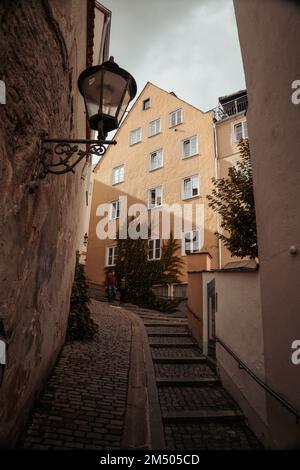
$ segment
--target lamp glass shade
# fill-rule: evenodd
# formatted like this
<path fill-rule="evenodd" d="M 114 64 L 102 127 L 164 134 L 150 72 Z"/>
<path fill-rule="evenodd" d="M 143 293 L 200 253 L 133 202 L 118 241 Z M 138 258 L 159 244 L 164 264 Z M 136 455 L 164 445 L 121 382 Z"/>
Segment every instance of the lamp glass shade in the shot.
<path fill-rule="evenodd" d="M 136 93 L 136 84 L 134 78 L 127 72 L 119 67 L 111 60 L 101 65 L 88 68 L 81 74 L 78 80 L 79 91 L 84 95 L 87 116 L 91 129 L 99 130 L 99 125 L 101 125 L 103 132 L 106 133 L 117 128 L 127 108 L 129 103 L 134 97 Z"/>

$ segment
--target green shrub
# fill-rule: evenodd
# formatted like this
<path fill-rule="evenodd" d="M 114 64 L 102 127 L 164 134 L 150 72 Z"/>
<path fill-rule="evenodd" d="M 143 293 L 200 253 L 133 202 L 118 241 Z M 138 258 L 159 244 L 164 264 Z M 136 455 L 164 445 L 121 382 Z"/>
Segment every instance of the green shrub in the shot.
<path fill-rule="evenodd" d="M 178 278 L 181 273 L 180 270 L 182 263 L 181 258 L 175 254 L 179 248 L 178 243 L 171 234 L 170 239 L 163 245 L 162 250 L 161 259 L 148 261 L 148 240 L 140 238 L 134 240 L 129 238 L 118 240 L 118 256 L 115 271 L 116 271 L 117 285 L 120 285 L 120 280 L 124 275 L 126 283 L 126 300 L 146 308 L 150 308 L 165 312 L 174 310 L 178 302 L 165 299 L 157 298 L 151 289 L 154 284 L 166 284 L 178 282 Z"/>

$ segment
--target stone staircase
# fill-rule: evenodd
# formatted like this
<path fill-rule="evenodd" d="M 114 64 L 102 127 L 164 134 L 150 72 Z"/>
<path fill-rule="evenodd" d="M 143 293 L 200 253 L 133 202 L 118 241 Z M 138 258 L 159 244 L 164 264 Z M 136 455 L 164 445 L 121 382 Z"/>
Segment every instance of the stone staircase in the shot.
<path fill-rule="evenodd" d="M 262 449 L 261 445 L 247 424 L 244 416 L 238 405 L 223 387 L 219 378 L 210 365 L 209 359 L 205 357 L 189 331 L 186 318 L 173 314 L 165 314 L 133 306 L 132 310 L 142 318 L 148 335 L 155 372 L 167 449 L 185 450 L 190 449 Z"/>

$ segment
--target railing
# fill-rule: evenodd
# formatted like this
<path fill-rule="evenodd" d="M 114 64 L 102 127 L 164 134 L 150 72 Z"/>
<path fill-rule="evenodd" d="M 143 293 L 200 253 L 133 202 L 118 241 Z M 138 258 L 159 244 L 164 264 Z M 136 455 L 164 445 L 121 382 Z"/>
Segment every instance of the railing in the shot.
<path fill-rule="evenodd" d="M 215 117 L 216 120 L 219 121 L 225 118 L 239 113 L 243 111 L 246 111 L 248 107 L 248 102 L 247 97 L 243 97 L 235 100 L 230 101 L 222 105 L 220 105 L 216 108 L 214 109 Z"/>
<path fill-rule="evenodd" d="M 299 424 L 300 420 L 300 412 L 292 405 L 288 402 L 270 387 L 251 370 L 224 342 L 217 337 L 215 337 L 216 342 L 217 342 L 235 359 L 238 364 L 238 368 L 245 370 L 255 381 L 257 383 L 263 388 L 275 399 L 296 417 L 296 423 Z"/>
<path fill-rule="evenodd" d="M 173 286 L 173 299 L 186 299 L 187 297 L 187 284 L 185 283 L 174 283 Z M 166 285 L 152 285 L 152 290 L 156 296 L 166 298 L 170 297 L 169 296 L 168 286 Z"/>

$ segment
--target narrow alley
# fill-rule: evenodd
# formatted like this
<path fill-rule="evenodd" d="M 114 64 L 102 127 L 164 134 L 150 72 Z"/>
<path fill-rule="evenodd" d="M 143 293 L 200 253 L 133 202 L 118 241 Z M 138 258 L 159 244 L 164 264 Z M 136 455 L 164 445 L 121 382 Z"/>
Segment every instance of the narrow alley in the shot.
<path fill-rule="evenodd" d="M 180 314 L 162 314 L 156 311 L 143 309 L 127 304 L 123 307 L 93 300 L 91 308 L 94 320 L 100 325 L 99 332 L 92 341 L 66 344 L 44 391 L 33 413 L 20 446 L 29 449 L 135 449 L 139 448 L 150 449 L 188 450 L 195 449 L 261 449 L 261 445 L 249 428 L 239 407 L 222 386 L 209 360 L 202 353 L 189 332 L 186 318 Z M 134 403 L 142 403 L 139 414 L 130 409 L 130 398 L 136 387 L 139 375 L 144 376 L 138 389 L 139 397 Z M 137 434 L 129 430 L 140 429 L 137 443 Z M 147 393 L 142 389 L 147 387 Z"/>

